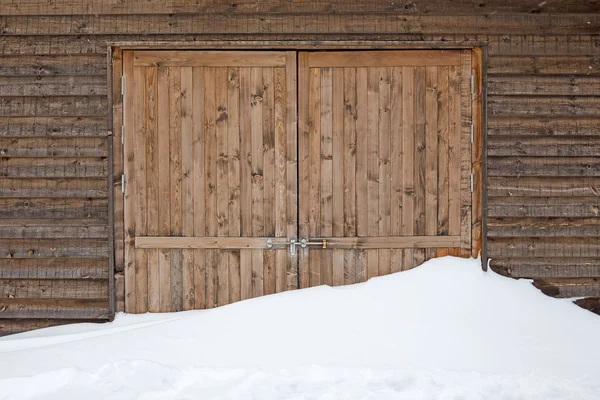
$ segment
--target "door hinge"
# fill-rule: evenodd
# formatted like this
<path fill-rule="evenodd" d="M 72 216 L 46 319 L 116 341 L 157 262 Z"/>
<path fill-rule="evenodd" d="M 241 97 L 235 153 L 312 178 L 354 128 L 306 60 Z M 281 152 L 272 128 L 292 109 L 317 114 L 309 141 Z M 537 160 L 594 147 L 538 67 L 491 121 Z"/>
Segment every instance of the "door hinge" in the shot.
<path fill-rule="evenodd" d="M 471 172 L 470 175 L 470 189 L 471 193 L 473 193 L 474 187 L 474 179 L 473 172 Z"/>
<path fill-rule="evenodd" d="M 121 189 L 123 194 L 125 194 L 125 178 L 124 174 L 122 174 L 121 179 Z"/>
<path fill-rule="evenodd" d="M 121 95 L 123 98 L 124 94 L 125 78 L 125 77 L 123 74 L 121 77 Z"/>

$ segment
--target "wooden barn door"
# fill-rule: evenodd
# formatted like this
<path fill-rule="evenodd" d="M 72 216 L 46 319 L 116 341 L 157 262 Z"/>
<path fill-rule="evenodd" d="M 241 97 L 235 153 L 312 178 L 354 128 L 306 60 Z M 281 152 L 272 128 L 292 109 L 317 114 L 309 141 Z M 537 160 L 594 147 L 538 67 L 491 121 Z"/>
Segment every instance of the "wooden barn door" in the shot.
<path fill-rule="evenodd" d="M 312 244 L 300 249 L 300 287 L 352 284 L 373 277 L 411 268 L 432 257 L 449 254 L 471 256 L 471 51 L 377 51 L 300 53 L 298 62 L 299 82 L 299 184 L 299 236 Z"/>
<path fill-rule="evenodd" d="M 297 287 L 297 267 L 288 256 L 287 240 L 296 236 L 297 223 L 296 122 L 296 52 L 160 51 L 124 51 L 125 191 L 125 276 L 127 312 L 161 312 L 208 308 Z"/>

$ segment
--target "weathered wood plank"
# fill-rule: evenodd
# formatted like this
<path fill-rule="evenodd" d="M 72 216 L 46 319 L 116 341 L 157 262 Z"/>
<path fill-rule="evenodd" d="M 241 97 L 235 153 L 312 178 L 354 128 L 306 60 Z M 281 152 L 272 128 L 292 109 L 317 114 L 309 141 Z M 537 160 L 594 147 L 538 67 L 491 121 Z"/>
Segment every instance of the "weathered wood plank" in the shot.
<path fill-rule="evenodd" d="M 104 321 L 86 320 L 80 320 L 76 319 L 72 320 L 66 319 L 50 319 L 44 318 L 42 319 L 0 319 L 0 336 L 15 334 L 48 327 L 69 324 L 81 323 L 102 322 Z"/>
<path fill-rule="evenodd" d="M 359 13 L 348 14 L 343 18 L 330 19 L 328 14 L 275 14 L 261 13 L 250 15 L 224 14 L 218 16 L 202 13 L 191 14 L 162 14 L 148 15 L 132 24 L 128 15 L 102 15 L 0 16 L 0 24 L 4 35 L 61 35 L 136 34 L 143 32 L 150 34 L 166 33 L 173 34 L 199 34 L 203 33 L 228 34 L 257 32 L 282 33 L 347 33 L 403 33 L 442 34 L 451 30 L 456 34 L 503 34 L 514 31 L 523 34 L 574 34 L 595 32 L 600 24 L 600 16 L 596 14 L 504 14 L 492 13 L 488 15 L 415 15 Z"/>
<path fill-rule="evenodd" d="M 108 168 L 106 159 L 91 158 L 5 158 L 0 160 L 0 176 L 4 177 L 27 178 L 25 177 L 38 178 L 81 178 L 85 177 L 96 178 L 107 176 Z"/>
<path fill-rule="evenodd" d="M 38 137 L 45 136 L 68 137 L 99 136 L 107 136 L 107 122 L 105 117 L 45 117 L 41 116 L 25 117 L 5 116 L 0 118 L 0 136 L 15 137 L 20 137 L 33 136 Z"/>
<path fill-rule="evenodd" d="M 0 96 L 82 96 L 107 95 L 106 75 L 94 75 L 92 76 L 28 76 L 24 77 L 14 76 L 6 77 L 0 76 Z"/>
<path fill-rule="evenodd" d="M 402 140 L 402 172 L 402 180 L 403 184 L 402 193 L 401 233 L 406 236 L 414 234 L 414 147 L 415 143 L 414 120 L 414 78 L 415 67 L 403 67 L 402 74 L 402 109 L 403 115 L 402 119 L 403 125 L 402 131 L 404 134 Z"/>
<path fill-rule="evenodd" d="M 0 198 L 0 218 L 108 218 L 108 203 L 107 199 L 66 198 L 61 199 L 51 198 Z"/>
<path fill-rule="evenodd" d="M 565 115 L 587 117 L 592 117 L 600 115 L 600 98 L 592 96 L 545 96 L 541 97 L 529 96 L 488 96 L 487 109 L 490 115 L 497 115 L 526 116 L 530 115 L 551 116 Z"/>
<path fill-rule="evenodd" d="M 506 55 L 495 57 L 490 57 L 488 64 L 488 74 L 492 75 L 499 74 L 555 74 L 588 75 L 595 75 L 600 74 L 600 63 L 597 56 L 556 56 L 547 54 L 539 56 L 522 55 L 516 56 Z"/>
<path fill-rule="evenodd" d="M 49 225 L 41 225 L 34 222 L 32 224 L 6 225 L 4 221 L 0 221 L 0 238 L 20 238 L 24 239 L 31 238 L 108 238 L 109 233 L 107 224 L 101 225 L 93 225 L 83 226 L 74 224 L 70 225 L 63 224 L 65 220 L 60 219 L 62 223 Z"/>
<path fill-rule="evenodd" d="M 38 55 L 0 56 L 0 76 L 33 76 L 54 75 L 75 76 L 106 75 L 107 69 L 106 56 L 99 54 L 86 54 L 84 55 Z"/>
<path fill-rule="evenodd" d="M 4 138 L 0 137 L 0 155 L 4 157 L 107 157 L 107 138 Z"/>
<path fill-rule="evenodd" d="M 506 276 L 510 276 L 516 278 L 554 278 L 597 277 L 600 273 L 600 259 L 591 258 L 526 258 L 514 257 L 516 258 L 504 258 L 492 259 L 489 266 L 496 272 Z"/>
<path fill-rule="evenodd" d="M 490 258 L 521 257 L 600 257 L 600 242 L 597 237 L 583 238 L 545 237 L 541 238 L 537 237 L 524 237 L 506 238 L 488 237 L 488 253 Z"/>
<path fill-rule="evenodd" d="M 66 258 L 103 258 L 108 257 L 108 244 L 106 240 L 102 239 L 4 239 L 5 248 L 0 249 L 0 258 L 47 258 L 51 257 Z"/>
<path fill-rule="evenodd" d="M 493 217 L 507 217 L 511 216 L 536 217 L 591 217 L 600 216 L 600 197 L 594 197 L 489 197 L 488 202 L 488 216 Z"/>
<path fill-rule="evenodd" d="M 600 156 L 600 142 L 595 138 L 587 136 L 579 137 L 551 136 L 522 137 L 516 136 L 491 136 L 487 142 L 487 146 L 488 155 L 493 156 L 559 156 L 563 157 L 574 156 Z"/>
<path fill-rule="evenodd" d="M 260 51 L 223 51 L 197 50 L 192 52 L 159 50 L 155 51 L 151 50 L 134 51 L 134 66 L 184 67 L 285 67 L 285 52 Z"/>
<path fill-rule="evenodd" d="M 595 214 L 592 218 L 573 218 L 569 217 L 553 218 L 534 218 L 512 217 L 494 217 L 488 219 L 487 236 L 505 237 L 530 236 L 543 237 L 589 237 L 600 236 L 600 221 Z"/>
<path fill-rule="evenodd" d="M 460 65 L 460 51 L 452 50 L 417 50 L 408 52 L 386 51 L 371 51 L 365 50 L 360 52 L 346 52 L 334 51 L 310 53 L 309 60 L 309 67 L 313 68 L 317 67 L 322 68 L 369 67 L 381 68 L 399 66 L 417 66 Z"/>
<path fill-rule="evenodd" d="M 0 261 L 0 278 L 5 279 L 107 279 L 109 275 L 109 267 L 107 259 L 61 258 L 14 259 L 2 258 Z"/>
<path fill-rule="evenodd" d="M 108 299 L 34 299 L 2 298 L 0 301 L 0 316 L 3 318 L 38 318 L 53 319 L 57 318 L 66 319 L 109 319 L 109 308 Z"/>
<path fill-rule="evenodd" d="M 44 298 L 48 299 L 57 298 L 85 299 L 94 298 L 107 298 L 109 293 L 107 280 L 92 280 L 88 279 L 84 280 L 70 279 L 66 280 L 56 279 L 8 279 L 0 279 L 0 298 Z"/>
<path fill-rule="evenodd" d="M 554 197 L 591 196 L 600 196 L 600 179 L 587 177 L 579 178 L 574 177 L 567 179 L 556 177 L 490 177 L 487 184 L 488 196 L 496 196 L 500 197 L 519 196 L 542 197 L 550 196 Z"/>
<path fill-rule="evenodd" d="M 285 238 L 277 239 L 270 237 L 210 237 L 207 236 L 201 237 L 161 236 L 137 236 L 135 242 L 135 247 L 147 249 L 156 248 L 174 248 L 182 249 L 186 248 L 223 249 L 268 249 L 270 245 L 277 247 L 286 246 L 286 242 Z"/>
<path fill-rule="evenodd" d="M 488 121 L 488 134 L 490 137 L 499 135 L 530 136 L 595 136 L 600 135 L 600 118 L 580 117 L 576 118 L 570 117 L 539 116 L 523 117 L 513 117 L 489 116 Z"/>
<path fill-rule="evenodd" d="M 502 75 L 488 75 L 487 86 L 488 95 L 557 95 L 580 96 L 589 96 L 597 95 L 600 91 L 600 77 L 596 76 L 564 75 L 510 75 L 506 76 Z"/>
<path fill-rule="evenodd" d="M 344 236 L 344 209 L 342 205 L 344 204 L 344 132 L 344 72 L 343 68 L 333 68 L 332 71 L 332 202 L 333 206 L 332 215 L 332 236 Z M 336 258 L 338 262 L 341 254 L 334 254 L 334 275 L 336 271 L 343 271 L 343 257 L 340 264 L 336 264 Z M 342 273 L 338 273 L 338 277 L 342 275 Z"/>
<path fill-rule="evenodd" d="M 494 0 L 483 3 L 473 0 L 460 0 L 449 3 L 444 1 L 436 0 L 417 5 L 412 3 L 406 6 L 384 1 L 373 2 L 359 1 L 350 3 L 340 0 L 289 4 L 285 2 L 271 0 L 258 3 L 251 0 L 243 0 L 233 3 L 223 0 L 213 0 L 196 3 L 180 0 L 150 0 L 140 4 L 133 2 L 96 2 L 56 0 L 50 3 L 40 0 L 31 0 L 25 3 L 14 0 L 3 0 L 1 4 L 6 15 L 29 15 L 116 14 L 197 13 L 216 14 L 233 13 L 242 14 L 265 13 L 325 13 L 342 14 L 351 12 L 356 13 L 381 13 L 445 15 L 457 12 L 472 14 L 511 13 L 529 13 L 533 15 L 551 13 L 591 13 L 598 12 L 598 6 L 592 1 L 572 1 L 540 3 L 535 0 L 527 0 L 516 3 Z"/>
<path fill-rule="evenodd" d="M 600 159 L 592 157 L 492 157 L 488 157 L 488 174 L 490 177 L 497 176 L 511 176 L 516 177 L 527 176 L 550 177 L 593 177 L 600 176 Z"/>
<path fill-rule="evenodd" d="M 591 278 L 547 278 L 534 280 L 534 286 L 539 289 L 545 294 L 550 296 L 562 298 L 593 296 L 600 296 L 600 278 L 596 277 Z"/>
<path fill-rule="evenodd" d="M 600 39 L 594 35 L 561 35 L 557 36 L 538 34 L 530 35 L 513 34 L 507 35 L 487 36 L 489 54 L 496 56 L 503 55 L 509 55 L 513 56 L 520 55 L 540 55 L 544 56 L 551 55 L 597 55 Z"/>
<path fill-rule="evenodd" d="M 107 180 L 104 178 L 88 178 L 84 179 L 76 178 L 67 179 L 55 178 L 26 179 L 18 178 L 2 178 L 0 181 L 0 197 L 5 198 L 29 198 L 33 197 L 58 198 L 106 198 L 108 194 Z"/>
<path fill-rule="evenodd" d="M 357 109 L 356 76 L 356 68 L 343 68 L 344 75 L 343 112 L 343 169 L 343 211 L 344 225 L 343 236 L 353 236 L 357 235 L 356 224 L 357 215 L 356 200 L 356 154 L 357 150 L 356 133 L 356 115 Z M 350 270 L 350 276 L 345 280 L 356 282 L 353 253 L 346 252 L 344 255 L 345 274 L 347 275 Z"/>
<path fill-rule="evenodd" d="M 73 96 L 53 97 L 0 97 L 0 117 L 8 116 L 15 117 L 56 116 L 105 116 L 108 111 L 108 104 L 106 96 L 81 96 L 77 97 Z"/>

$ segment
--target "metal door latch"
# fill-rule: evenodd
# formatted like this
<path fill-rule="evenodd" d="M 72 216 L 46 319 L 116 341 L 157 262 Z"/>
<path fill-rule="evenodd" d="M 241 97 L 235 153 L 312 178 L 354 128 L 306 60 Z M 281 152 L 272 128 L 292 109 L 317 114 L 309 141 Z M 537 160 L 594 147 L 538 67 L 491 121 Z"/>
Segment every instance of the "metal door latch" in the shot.
<path fill-rule="evenodd" d="M 318 241 L 311 241 L 307 239 L 301 239 L 299 242 L 295 239 L 290 239 L 289 241 L 280 243 L 274 243 L 272 239 L 268 239 L 266 243 L 266 247 L 270 249 L 275 245 L 290 245 L 290 255 L 295 257 L 296 253 L 296 246 L 301 246 L 299 247 L 305 248 L 310 245 L 322 246 L 323 250 L 327 248 L 327 240 L 325 239 Z"/>

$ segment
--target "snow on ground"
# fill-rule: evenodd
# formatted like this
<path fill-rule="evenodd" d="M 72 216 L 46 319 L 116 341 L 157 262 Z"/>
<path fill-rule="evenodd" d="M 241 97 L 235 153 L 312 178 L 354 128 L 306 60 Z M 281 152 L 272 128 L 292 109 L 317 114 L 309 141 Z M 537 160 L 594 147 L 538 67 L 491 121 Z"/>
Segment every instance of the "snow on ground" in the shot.
<path fill-rule="evenodd" d="M 113 323 L 72 325 L 45 329 L 0 339 L 0 399 L 203 399 L 295 399 L 487 399 L 600 399 L 600 318 L 568 301 L 546 297 L 525 280 L 516 281 L 480 269 L 479 261 L 448 257 L 429 261 L 417 269 L 342 288 L 319 287 L 259 298 L 212 310 L 165 314 L 119 315 Z"/>

